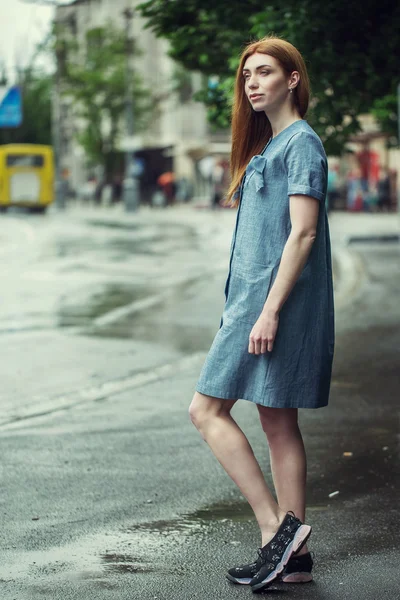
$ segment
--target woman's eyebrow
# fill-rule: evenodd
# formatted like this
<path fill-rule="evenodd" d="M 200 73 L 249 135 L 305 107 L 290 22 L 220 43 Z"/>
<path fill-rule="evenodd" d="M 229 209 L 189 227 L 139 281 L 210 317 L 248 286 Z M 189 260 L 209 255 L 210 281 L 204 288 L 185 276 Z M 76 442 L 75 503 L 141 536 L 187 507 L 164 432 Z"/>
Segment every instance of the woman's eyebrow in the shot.
<path fill-rule="evenodd" d="M 265 65 L 261 65 L 257 66 L 255 70 L 262 69 L 260 68 L 268 67 L 272 68 L 272 66 L 267 64 L 263 64 Z M 246 68 L 243 69 L 243 73 L 245 72 L 249 72 L 250 70 Z"/>

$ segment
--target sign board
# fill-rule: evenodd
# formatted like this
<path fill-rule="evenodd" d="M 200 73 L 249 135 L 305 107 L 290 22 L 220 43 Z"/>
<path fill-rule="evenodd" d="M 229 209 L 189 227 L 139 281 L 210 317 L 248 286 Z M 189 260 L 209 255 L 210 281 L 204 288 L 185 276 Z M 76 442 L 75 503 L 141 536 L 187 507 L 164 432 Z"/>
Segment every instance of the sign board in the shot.
<path fill-rule="evenodd" d="M 0 128 L 12 128 L 19 127 L 22 123 L 23 119 L 22 110 L 22 96 L 20 87 L 16 86 L 11 87 L 0 87 Z"/>

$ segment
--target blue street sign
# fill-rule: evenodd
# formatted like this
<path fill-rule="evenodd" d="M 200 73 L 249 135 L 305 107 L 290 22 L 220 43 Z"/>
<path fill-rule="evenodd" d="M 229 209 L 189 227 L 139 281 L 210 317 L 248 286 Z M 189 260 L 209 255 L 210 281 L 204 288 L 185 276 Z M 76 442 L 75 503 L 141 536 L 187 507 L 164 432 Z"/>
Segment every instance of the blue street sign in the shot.
<path fill-rule="evenodd" d="M 22 123 L 23 118 L 22 111 L 22 98 L 21 89 L 17 86 L 6 88 L 0 88 L 0 128 L 6 128 L 19 127 Z"/>

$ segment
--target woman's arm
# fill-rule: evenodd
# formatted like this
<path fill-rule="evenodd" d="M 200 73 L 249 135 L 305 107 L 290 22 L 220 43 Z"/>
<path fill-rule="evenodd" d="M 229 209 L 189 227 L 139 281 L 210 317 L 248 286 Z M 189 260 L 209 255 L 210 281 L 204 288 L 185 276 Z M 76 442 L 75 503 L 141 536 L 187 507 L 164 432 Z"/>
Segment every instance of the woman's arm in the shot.
<path fill-rule="evenodd" d="M 262 312 L 251 332 L 249 339 L 249 353 L 260 354 L 272 351 L 279 321 L 279 313 L 290 294 L 304 267 L 315 239 L 319 210 L 319 201 L 311 196 L 301 195 L 290 195 L 290 216 L 292 229 L 284 248 L 277 276 L 269 293 Z"/>

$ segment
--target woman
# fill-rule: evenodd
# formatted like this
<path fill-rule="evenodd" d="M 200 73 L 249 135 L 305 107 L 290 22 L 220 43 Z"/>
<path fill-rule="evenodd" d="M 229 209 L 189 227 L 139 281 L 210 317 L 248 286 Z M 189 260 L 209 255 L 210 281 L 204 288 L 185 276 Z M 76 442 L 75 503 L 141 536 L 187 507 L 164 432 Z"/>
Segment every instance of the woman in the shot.
<path fill-rule="evenodd" d="M 286 41 L 271 36 L 250 44 L 244 50 L 237 73 L 232 123 L 231 186 L 227 198 L 238 205 L 237 220 L 232 242 L 229 272 L 225 289 L 226 301 L 220 326 L 204 365 L 190 409 L 191 419 L 219 461 L 251 505 L 261 531 L 261 545 L 256 562 L 229 570 L 227 577 L 234 582 L 251 585 L 253 592 L 266 588 L 281 574 L 284 581 L 311 581 L 312 559 L 305 544 L 312 529 L 304 524 L 305 512 L 306 458 L 302 437 L 298 426 L 298 408 L 318 408 L 328 404 L 334 341 L 333 302 L 330 244 L 325 205 L 327 182 L 327 160 L 321 141 L 305 119 L 309 98 L 309 82 L 305 64 L 298 50 Z M 278 504 L 273 498 L 247 439 L 231 415 L 231 410 L 238 398 L 255 402 L 269 446 L 271 467 Z"/>

